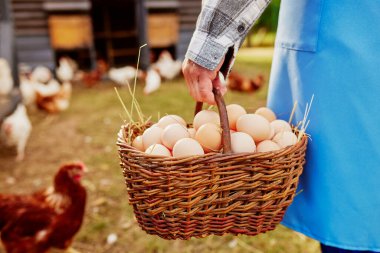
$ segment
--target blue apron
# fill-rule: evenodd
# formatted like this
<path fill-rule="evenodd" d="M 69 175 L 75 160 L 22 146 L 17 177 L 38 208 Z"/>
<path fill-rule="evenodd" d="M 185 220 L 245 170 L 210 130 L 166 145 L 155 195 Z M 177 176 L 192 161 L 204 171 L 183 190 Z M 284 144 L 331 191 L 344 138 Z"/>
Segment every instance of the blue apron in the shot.
<path fill-rule="evenodd" d="M 288 119 L 294 102 L 298 100 L 298 108 L 295 115 L 295 121 L 302 121 L 306 104 L 315 95 L 310 114 L 310 124 L 307 131 L 311 136 L 307 154 L 307 163 L 300 179 L 299 188 L 300 193 L 288 209 L 283 220 L 284 225 L 315 239 L 327 245 L 352 250 L 365 250 L 380 251 L 380 26 L 380 0 L 282 0 L 279 25 L 269 87 L 268 106 L 284 119 Z"/>

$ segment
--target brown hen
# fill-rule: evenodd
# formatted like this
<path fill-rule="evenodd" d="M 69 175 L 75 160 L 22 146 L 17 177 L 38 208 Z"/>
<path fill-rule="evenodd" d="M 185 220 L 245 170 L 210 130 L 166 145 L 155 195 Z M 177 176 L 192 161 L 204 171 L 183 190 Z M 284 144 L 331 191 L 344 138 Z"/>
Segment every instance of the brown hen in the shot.
<path fill-rule="evenodd" d="M 85 167 L 83 163 L 73 163 L 64 165 L 61 167 L 55 177 L 53 186 L 43 191 L 40 191 L 30 195 L 4 195 L 0 194 L 0 225 L 1 239 L 5 248 L 8 253 L 46 253 L 50 248 L 67 249 L 70 245 L 74 236 L 79 230 L 82 223 L 85 209 L 86 197 L 86 192 L 84 188 L 80 183 Z"/>
<path fill-rule="evenodd" d="M 228 77 L 227 84 L 229 88 L 229 89 L 244 92 L 254 92 L 261 88 L 264 85 L 265 81 L 263 75 L 259 75 L 252 79 L 242 75 L 236 72 L 232 71 L 229 75 Z"/>

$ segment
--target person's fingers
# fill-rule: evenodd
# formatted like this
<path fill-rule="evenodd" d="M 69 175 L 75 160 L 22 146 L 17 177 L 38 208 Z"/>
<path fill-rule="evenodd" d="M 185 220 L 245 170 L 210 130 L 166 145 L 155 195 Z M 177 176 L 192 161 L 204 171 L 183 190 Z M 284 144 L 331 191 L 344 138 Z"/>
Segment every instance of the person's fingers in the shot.
<path fill-rule="evenodd" d="M 221 80 L 219 75 L 217 75 L 217 77 L 213 80 L 212 84 L 213 82 L 213 87 L 214 87 L 220 90 L 221 94 L 223 95 L 227 92 L 227 88 L 226 87 L 222 82 L 222 80 Z"/>
<path fill-rule="evenodd" d="M 196 93 L 194 89 L 194 85 L 192 79 L 191 68 L 191 64 L 189 64 L 189 60 L 187 59 L 185 59 L 182 66 L 182 70 L 187 87 L 191 96 L 195 99 Z"/>
<path fill-rule="evenodd" d="M 212 80 L 206 75 L 201 75 L 199 76 L 198 91 L 198 96 L 200 100 L 198 100 L 209 104 L 215 104 L 215 101 L 213 91 L 212 93 L 213 85 Z"/>

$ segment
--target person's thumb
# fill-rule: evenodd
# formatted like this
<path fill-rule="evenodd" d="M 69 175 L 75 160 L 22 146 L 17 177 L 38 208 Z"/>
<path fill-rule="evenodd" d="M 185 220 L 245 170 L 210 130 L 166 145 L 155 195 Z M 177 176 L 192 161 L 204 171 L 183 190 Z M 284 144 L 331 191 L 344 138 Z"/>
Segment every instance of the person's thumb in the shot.
<path fill-rule="evenodd" d="M 217 88 L 218 89 L 219 89 L 223 96 L 227 91 L 226 85 L 224 80 L 221 80 L 220 74 L 219 73 L 213 81 L 213 87 Z"/>

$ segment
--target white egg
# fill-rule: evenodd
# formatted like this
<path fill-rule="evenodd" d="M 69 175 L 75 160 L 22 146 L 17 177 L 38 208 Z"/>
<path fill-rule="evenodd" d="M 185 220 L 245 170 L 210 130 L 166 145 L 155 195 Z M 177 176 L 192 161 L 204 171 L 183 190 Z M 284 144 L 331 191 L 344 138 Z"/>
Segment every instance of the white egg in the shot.
<path fill-rule="evenodd" d="M 291 132 L 292 130 L 292 129 L 289 123 L 283 120 L 275 120 L 270 123 L 270 124 L 273 129 L 274 129 L 275 135 L 280 132 L 286 131 Z"/>
<path fill-rule="evenodd" d="M 276 151 L 280 149 L 280 146 L 276 143 L 270 140 L 265 140 L 261 142 L 257 145 L 257 152 L 267 152 Z"/>
<path fill-rule="evenodd" d="M 203 150 L 201 145 L 195 140 L 191 138 L 185 138 L 180 140 L 174 145 L 173 150 L 173 156 L 178 158 L 191 156 L 202 155 L 204 154 L 204 150 Z"/>
<path fill-rule="evenodd" d="M 152 155 L 168 157 L 172 156 L 171 155 L 170 151 L 164 145 L 158 144 L 153 144 L 146 149 L 145 153 Z"/>
<path fill-rule="evenodd" d="M 163 129 L 165 129 L 168 125 L 176 123 L 180 124 L 186 127 L 187 125 L 185 120 L 181 117 L 177 115 L 167 115 L 163 117 L 158 121 L 157 125 Z"/>
<path fill-rule="evenodd" d="M 210 110 L 202 110 L 195 115 L 193 122 L 193 127 L 197 130 L 203 125 L 207 123 L 213 123 L 217 125 L 220 125 L 220 118 L 218 113 L 214 111 Z"/>
<path fill-rule="evenodd" d="M 255 142 L 259 142 L 269 138 L 269 137 L 271 133 L 270 124 L 267 119 L 261 116 L 262 115 L 250 114 L 245 114 L 240 117 L 237 122 L 237 131 L 239 132 L 243 132 L 248 134 L 253 138 Z"/>
<path fill-rule="evenodd" d="M 286 132 L 281 132 L 276 134 L 273 139 L 273 141 L 277 143 L 281 148 L 285 148 L 285 147 L 294 145 L 297 143 L 298 139 L 296 135 L 292 132 L 284 131 Z"/>
<path fill-rule="evenodd" d="M 246 110 L 241 106 L 237 104 L 231 104 L 227 106 L 226 107 L 229 123 L 230 130 L 231 129 L 236 130 L 236 123 L 240 116 L 247 114 Z"/>
<path fill-rule="evenodd" d="M 188 131 L 190 135 L 191 136 L 189 137 L 194 139 L 195 138 L 196 130 L 193 128 L 188 128 Z"/>
<path fill-rule="evenodd" d="M 157 126 L 153 126 L 145 130 L 142 136 L 142 138 L 144 149 L 146 149 L 152 145 L 155 144 L 161 144 L 161 135 L 163 131 L 163 129 Z"/>
<path fill-rule="evenodd" d="M 272 126 L 271 124 L 270 126 L 270 136 L 269 134 L 268 140 L 271 140 L 275 135 L 275 131 L 273 127 Z"/>
<path fill-rule="evenodd" d="M 174 123 L 167 126 L 164 130 L 161 135 L 161 141 L 167 148 L 172 149 L 176 142 L 181 139 L 190 137 L 190 133 L 188 131 L 186 127 L 178 123 Z"/>
<path fill-rule="evenodd" d="M 195 138 L 201 145 L 205 151 L 206 152 L 212 152 L 212 151 L 216 152 L 220 150 L 222 146 L 222 131 L 220 127 L 219 126 L 212 123 L 208 123 L 204 124 L 196 131 Z"/>
<path fill-rule="evenodd" d="M 256 114 L 260 115 L 264 117 L 270 122 L 271 122 L 277 119 L 277 118 L 274 112 L 270 109 L 266 107 L 260 107 L 262 108 L 258 108 L 255 113 Z"/>
<path fill-rule="evenodd" d="M 144 147 L 143 143 L 142 136 L 138 136 L 133 140 L 132 145 L 134 147 L 140 151 L 144 151 Z"/>
<path fill-rule="evenodd" d="M 235 153 L 254 152 L 255 152 L 256 148 L 255 142 L 254 141 L 251 136 L 245 133 L 241 132 L 236 132 L 231 135 L 231 144 L 232 152 Z"/>

